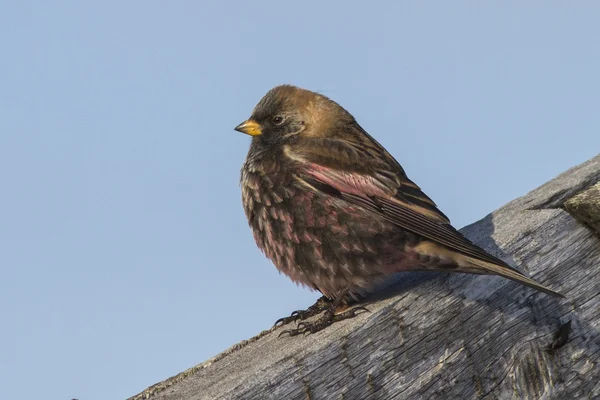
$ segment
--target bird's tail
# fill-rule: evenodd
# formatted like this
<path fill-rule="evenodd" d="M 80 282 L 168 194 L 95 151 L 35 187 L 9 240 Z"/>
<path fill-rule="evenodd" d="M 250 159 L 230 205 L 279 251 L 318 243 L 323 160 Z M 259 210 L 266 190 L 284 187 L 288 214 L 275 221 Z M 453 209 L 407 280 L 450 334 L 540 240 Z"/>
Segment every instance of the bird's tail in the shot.
<path fill-rule="evenodd" d="M 465 269 L 473 269 L 472 273 L 487 274 L 492 274 L 501 276 L 513 280 L 550 295 L 561 297 L 565 297 L 564 295 L 556 291 L 550 289 L 544 286 L 523 274 L 517 270 L 509 266 L 500 265 L 477 259 L 470 257 L 466 257 L 462 261 L 468 264 Z"/>

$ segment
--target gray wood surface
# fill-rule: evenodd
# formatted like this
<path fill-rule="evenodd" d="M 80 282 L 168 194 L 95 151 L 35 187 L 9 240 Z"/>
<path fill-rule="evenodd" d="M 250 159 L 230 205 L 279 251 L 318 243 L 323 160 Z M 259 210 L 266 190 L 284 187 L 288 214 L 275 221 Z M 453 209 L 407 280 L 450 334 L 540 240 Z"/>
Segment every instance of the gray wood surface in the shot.
<path fill-rule="evenodd" d="M 502 258 L 544 284 L 565 294 L 568 300 L 548 296 L 511 281 L 496 277 L 455 274 L 415 273 L 398 275 L 394 284 L 366 305 L 370 311 L 350 320 L 337 323 L 319 333 L 302 337 L 278 337 L 279 330 L 266 330 L 256 337 L 237 345 L 207 361 L 149 388 L 131 399 L 212 399 L 476 399 L 600 399 L 600 240 L 597 231 L 573 218 L 565 209 L 565 202 L 600 182 L 600 155 L 593 159 L 570 170 L 526 195 L 513 201 L 479 221 L 462 229 L 463 233 L 491 253 Z M 590 207 L 598 207 L 597 197 L 590 196 Z"/>
<path fill-rule="evenodd" d="M 600 182 L 590 188 L 572 197 L 572 198 L 565 202 L 565 209 L 578 220 L 592 229 L 598 234 L 600 234 Z"/>

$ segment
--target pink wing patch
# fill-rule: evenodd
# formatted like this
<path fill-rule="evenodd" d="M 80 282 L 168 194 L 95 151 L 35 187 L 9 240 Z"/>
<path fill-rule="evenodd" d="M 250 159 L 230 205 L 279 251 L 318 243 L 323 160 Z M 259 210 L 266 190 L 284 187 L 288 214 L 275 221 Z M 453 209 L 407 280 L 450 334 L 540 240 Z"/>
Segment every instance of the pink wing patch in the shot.
<path fill-rule="evenodd" d="M 313 163 L 308 163 L 304 172 L 322 182 L 340 191 L 340 192 L 363 196 L 367 196 L 371 195 L 386 198 L 391 198 L 394 194 L 391 188 L 394 183 L 385 178 L 379 180 L 371 176 L 355 173 L 335 170 Z M 389 187 L 384 183 L 386 179 L 391 185 Z"/>

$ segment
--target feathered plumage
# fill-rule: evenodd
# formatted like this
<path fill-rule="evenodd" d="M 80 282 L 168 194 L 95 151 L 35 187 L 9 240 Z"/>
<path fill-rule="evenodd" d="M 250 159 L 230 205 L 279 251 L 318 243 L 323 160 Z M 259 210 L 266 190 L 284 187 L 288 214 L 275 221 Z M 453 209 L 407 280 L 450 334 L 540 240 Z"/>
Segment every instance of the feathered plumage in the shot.
<path fill-rule="evenodd" d="M 244 209 L 257 244 L 278 269 L 296 282 L 320 291 L 330 299 L 367 290 L 387 275 L 406 270 L 432 270 L 500 275 L 553 295 L 561 295 L 541 285 L 472 243 L 450 225 L 450 221 L 408 176 L 398 162 L 356 122 L 350 113 L 325 96 L 285 84 L 271 89 L 257 105 L 250 119 L 235 129 L 254 136 L 240 176 Z"/>

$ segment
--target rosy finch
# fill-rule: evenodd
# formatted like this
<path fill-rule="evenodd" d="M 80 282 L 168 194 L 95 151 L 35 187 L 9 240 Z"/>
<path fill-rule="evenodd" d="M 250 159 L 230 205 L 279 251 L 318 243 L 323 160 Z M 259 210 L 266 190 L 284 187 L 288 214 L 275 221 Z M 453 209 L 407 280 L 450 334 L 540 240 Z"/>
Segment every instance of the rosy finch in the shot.
<path fill-rule="evenodd" d="M 338 320 L 354 316 L 357 309 L 347 309 L 350 301 L 356 299 L 386 277 L 397 272 L 422 270 L 500 275 L 552 295 L 562 295 L 539 284 L 472 243 L 450 225 L 449 220 L 406 174 L 398 162 L 360 126 L 349 112 L 325 96 L 289 85 L 272 88 L 256 106 L 250 118 L 234 129 L 252 136 L 250 148 L 241 172 L 243 206 L 257 245 L 278 269 L 294 281 L 320 292 L 325 296 L 305 312 L 298 312 L 295 317 L 303 318 L 325 310 L 323 316 L 314 323 L 303 323 L 287 333 L 315 332 Z"/>

